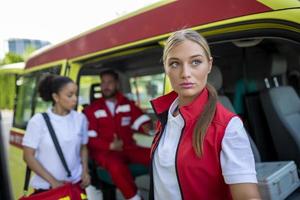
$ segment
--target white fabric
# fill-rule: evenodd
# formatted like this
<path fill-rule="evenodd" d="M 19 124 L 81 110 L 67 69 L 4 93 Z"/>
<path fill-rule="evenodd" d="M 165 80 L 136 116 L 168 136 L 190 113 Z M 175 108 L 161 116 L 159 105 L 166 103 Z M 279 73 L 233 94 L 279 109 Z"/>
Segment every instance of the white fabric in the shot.
<path fill-rule="evenodd" d="M 154 155 L 153 169 L 154 185 L 154 195 L 155 199 L 173 199 L 171 200 L 181 199 L 181 197 L 175 169 L 175 156 L 181 132 L 184 125 L 184 121 L 180 114 L 175 117 L 173 117 L 172 113 L 178 105 L 178 98 L 172 104 L 169 110 L 167 124 L 166 126 Z M 224 179 L 227 184 L 244 183 L 257 183 L 254 158 L 250 145 L 250 143 L 240 118 L 234 116 L 230 121 L 225 130 L 225 134 L 222 143 L 222 148 L 220 157 L 222 172 Z"/>
<path fill-rule="evenodd" d="M 117 102 L 113 101 L 106 100 L 105 102 L 107 107 L 108 107 L 109 110 L 112 116 L 116 115 L 115 114 L 115 109 L 116 103 Z"/>
<path fill-rule="evenodd" d="M 129 104 L 126 104 L 122 105 L 118 105 L 118 107 L 116 109 L 116 113 L 123 112 L 123 113 L 126 112 L 130 112 L 131 110 L 130 105 Z"/>
<path fill-rule="evenodd" d="M 108 116 L 105 110 L 101 109 L 97 110 L 94 112 L 95 117 L 98 119 L 99 118 L 103 118 Z"/>
<path fill-rule="evenodd" d="M 52 174 L 57 180 L 76 183 L 81 179 L 82 169 L 80 153 L 81 144 L 87 144 L 88 140 L 87 120 L 84 115 L 75 111 L 71 111 L 68 115 L 62 116 L 54 114 L 50 108 L 47 112 L 61 147 L 66 161 L 73 177 L 68 178 L 67 174 L 57 153 L 43 116 L 39 113 L 34 115 L 29 121 L 22 144 L 25 146 L 30 147 L 36 150 L 35 154 L 36 158 L 46 170 Z M 36 189 L 49 189 L 50 184 L 36 174 L 30 181 L 31 186 Z"/>
<path fill-rule="evenodd" d="M 180 114 L 175 117 L 172 114 L 177 106 L 178 104 L 178 100 L 175 100 L 172 104 L 169 110 L 167 124 L 164 131 L 154 155 L 153 169 L 154 185 L 154 199 L 171 199 L 173 200 L 180 199 L 181 196 L 179 186 L 177 181 L 177 177 L 175 167 L 175 157 L 176 151 L 180 136 L 184 123 L 182 116 Z"/>
<path fill-rule="evenodd" d="M 142 200 L 141 196 L 138 194 L 137 194 L 131 198 L 127 199 L 130 200 Z"/>
<path fill-rule="evenodd" d="M 89 130 L 88 132 L 88 136 L 91 137 L 97 137 L 97 132 L 93 130 Z"/>
<path fill-rule="evenodd" d="M 257 183 L 256 173 L 255 168 L 255 163 L 253 154 L 247 134 L 245 130 L 242 122 L 239 117 L 233 117 L 230 121 L 225 130 L 225 134 L 222 143 L 222 148 L 220 157 L 221 163 L 222 173 L 226 184 L 247 183 Z"/>
<path fill-rule="evenodd" d="M 136 119 L 131 127 L 133 130 L 138 130 L 142 124 L 150 120 L 150 117 L 144 114 L 145 115 L 142 115 Z"/>

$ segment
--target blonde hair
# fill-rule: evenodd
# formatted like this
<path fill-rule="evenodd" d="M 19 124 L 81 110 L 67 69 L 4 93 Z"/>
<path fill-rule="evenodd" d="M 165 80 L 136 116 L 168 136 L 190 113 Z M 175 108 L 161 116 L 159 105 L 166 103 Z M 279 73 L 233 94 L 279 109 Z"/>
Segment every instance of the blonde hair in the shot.
<path fill-rule="evenodd" d="M 208 101 L 205 105 L 203 112 L 197 120 L 195 126 L 192 141 L 193 147 L 196 154 L 199 157 L 203 155 L 203 143 L 207 130 L 213 119 L 216 110 L 217 98 L 217 93 L 213 86 L 207 83 L 206 87 L 209 93 Z M 198 44 L 203 48 L 208 60 L 212 60 L 211 52 L 208 44 L 205 38 L 197 32 L 189 29 L 185 29 L 173 33 L 168 39 L 165 46 L 163 53 L 163 62 L 166 66 L 167 57 L 171 49 L 182 42 L 188 40 L 194 42 Z"/>
<path fill-rule="evenodd" d="M 198 44 L 203 48 L 208 59 L 209 60 L 211 60 L 211 52 L 208 44 L 205 38 L 197 32 L 193 30 L 188 29 L 184 29 L 184 30 L 177 31 L 175 32 L 167 39 L 166 44 L 164 48 L 163 55 L 163 62 L 165 65 L 166 60 L 170 50 L 177 45 L 184 41 L 189 40 Z"/>

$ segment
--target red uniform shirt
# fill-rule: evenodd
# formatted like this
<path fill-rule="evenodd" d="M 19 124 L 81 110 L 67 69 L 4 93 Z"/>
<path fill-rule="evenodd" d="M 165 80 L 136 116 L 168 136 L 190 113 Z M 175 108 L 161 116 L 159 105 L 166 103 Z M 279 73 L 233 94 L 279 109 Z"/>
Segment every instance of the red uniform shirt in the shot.
<path fill-rule="evenodd" d="M 88 147 L 91 153 L 98 150 L 108 150 L 110 143 L 113 141 L 115 133 L 123 142 L 123 149 L 125 150 L 131 146 L 136 145 L 133 136 L 133 130 L 142 132 L 141 127 L 144 123 L 148 123 L 150 119 L 147 115 L 143 114 L 142 110 L 135 105 L 134 102 L 129 100 L 120 93 L 117 93 L 115 109 L 114 115 L 110 112 L 105 102 L 105 98 L 101 98 L 93 102 L 87 107 L 84 110 L 89 122 L 89 130 L 98 133 L 95 137 L 89 137 Z"/>

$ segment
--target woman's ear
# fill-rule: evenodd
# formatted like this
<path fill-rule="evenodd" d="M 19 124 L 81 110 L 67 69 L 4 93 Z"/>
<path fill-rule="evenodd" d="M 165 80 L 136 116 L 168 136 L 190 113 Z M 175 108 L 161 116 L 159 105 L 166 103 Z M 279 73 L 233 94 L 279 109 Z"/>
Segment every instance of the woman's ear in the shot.
<path fill-rule="evenodd" d="M 211 71 L 213 62 L 213 58 L 211 57 L 210 57 L 208 62 L 209 66 L 209 68 L 208 75 Z"/>
<path fill-rule="evenodd" d="M 56 93 L 52 93 L 52 97 L 55 103 L 59 101 L 58 95 Z"/>

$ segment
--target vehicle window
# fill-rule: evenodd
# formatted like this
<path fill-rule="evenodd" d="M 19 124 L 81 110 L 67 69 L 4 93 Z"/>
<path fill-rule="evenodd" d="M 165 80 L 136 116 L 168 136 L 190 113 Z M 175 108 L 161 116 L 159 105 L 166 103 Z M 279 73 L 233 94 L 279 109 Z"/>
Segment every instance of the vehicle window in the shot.
<path fill-rule="evenodd" d="M 153 113 L 152 108 L 150 102 L 150 100 L 157 97 L 163 95 L 164 75 L 165 74 L 161 73 L 159 74 L 140 76 L 130 78 L 131 94 L 126 96 L 135 101 L 139 107 L 140 107 L 148 113 Z"/>
<path fill-rule="evenodd" d="M 25 128 L 26 126 L 27 121 L 31 118 L 32 114 L 32 105 L 33 99 L 36 83 L 36 78 L 32 73 L 31 75 L 27 75 L 19 78 L 17 82 L 19 88 L 16 100 L 16 108 L 15 112 L 14 125 L 19 128 Z"/>
<path fill-rule="evenodd" d="M 79 110 L 80 110 L 86 105 L 90 104 L 92 102 L 90 102 L 92 97 L 91 96 L 91 88 L 95 86 L 99 86 L 97 89 L 98 93 L 99 91 L 97 98 L 99 98 L 100 88 L 100 79 L 99 75 L 84 75 L 80 77 L 79 86 L 79 93 L 78 100 Z"/>
<path fill-rule="evenodd" d="M 60 72 L 60 66 L 56 66 L 58 67 L 51 67 L 51 68 L 32 73 L 22 76 L 17 80 L 18 92 L 16 99 L 16 104 L 14 120 L 14 127 L 21 128 L 25 128 L 29 119 L 33 116 L 34 113 L 40 112 L 44 112 L 50 105 L 51 107 L 51 102 L 45 102 L 38 96 L 37 91 L 37 85 L 39 81 L 42 76 L 42 74 L 46 73 L 59 74 Z"/>
<path fill-rule="evenodd" d="M 36 113 L 45 112 L 52 104 L 52 102 L 46 102 L 41 99 L 37 93 L 37 87 L 36 89 L 34 99 L 33 114 Z M 48 69 L 40 71 L 37 73 L 35 75 L 37 79 L 37 84 L 39 81 L 43 74 L 47 73 L 56 74 L 56 75 L 60 74 L 61 67 L 59 66 L 55 66 L 57 67 L 52 67 Z"/>

